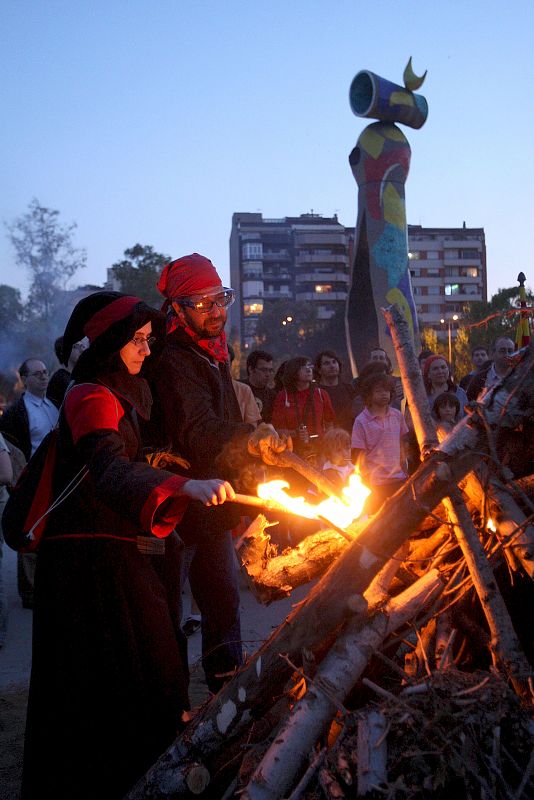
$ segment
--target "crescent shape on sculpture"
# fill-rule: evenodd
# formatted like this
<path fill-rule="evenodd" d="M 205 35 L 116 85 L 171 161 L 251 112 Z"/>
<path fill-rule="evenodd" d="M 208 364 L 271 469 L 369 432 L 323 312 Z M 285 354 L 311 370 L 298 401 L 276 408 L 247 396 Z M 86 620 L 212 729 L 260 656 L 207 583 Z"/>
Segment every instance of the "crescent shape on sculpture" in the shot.
<path fill-rule="evenodd" d="M 427 74 L 427 71 L 420 77 L 415 74 L 412 67 L 412 57 L 410 56 L 408 63 L 403 73 L 403 77 L 405 88 L 411 91 L 415 91 L 419 89 L 423 84 Z"/>

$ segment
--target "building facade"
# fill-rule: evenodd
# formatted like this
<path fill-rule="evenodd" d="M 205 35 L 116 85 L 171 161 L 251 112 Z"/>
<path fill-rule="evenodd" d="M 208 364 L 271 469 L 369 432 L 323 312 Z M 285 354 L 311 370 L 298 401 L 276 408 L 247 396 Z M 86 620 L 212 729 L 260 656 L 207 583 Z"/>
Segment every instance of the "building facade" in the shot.
<path fill-rule="evenodd" d="M 318 322 L 328 320 L 347 299 L 350 277 L 350 266 L 354 229 L 343 226 L 335 216 L 330 218 L 311 213 L 275 219 L 263 218 L 262 213 L 233 213 L 230 241 L 230 267 L 231 285 L 236 291 L 236 302 L 231 309 L 230 323 L 244 351 L 258 346 L 255 336 L 257 323 L 267 303 L 281 299 L 314 303 Z M 460 228 L 426 228 L 416 225 L 408 225 L 408 244 L 412 287 L 421 327 L 430 327 L 444 334 L 455 315 L 460 319 L 465 303 L 487 299 L 486 246 L 484 228 L 467 228 L 465 224 Z"/>
<path fill-rule="evenodd" d="M 268 302 L 283 299 L 312 303 L 315 308 L 318 322 L 328 320 L 347 299 L 349 279 L 349 232 L 335 217 L 327 218 L 313 213 L 277 219 L 266 219 L 259 213 L 233 213 L 230 241 L 230 267 L 231 285 L 236 290 L 237 300 L 231 310 L 230 323 L 245 350 L 254 348 L 256 344 L 255 333 L 258 320 Z"/>

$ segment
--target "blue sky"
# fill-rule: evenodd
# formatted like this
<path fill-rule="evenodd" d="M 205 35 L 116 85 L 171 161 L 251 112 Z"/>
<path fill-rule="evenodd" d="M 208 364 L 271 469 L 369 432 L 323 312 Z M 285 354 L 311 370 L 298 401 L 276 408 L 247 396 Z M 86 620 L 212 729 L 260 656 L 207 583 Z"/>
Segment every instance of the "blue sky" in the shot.
<path fill-rule="evenodd" d="M 412 164 L 406 188 L 408 222 L 431 226 L 483 226 L 487 234 L 489 292 L 514 284 L 520 269 L 534 286 L 534 186 L 534 2 L 529 2 L 384 0 L 259 2 L 226 1 L 116 0 L 2 0 L 0 4 L 0 153 L 0 219 L 8 222 L 23 213 L 32 198 L 60 211 L 62 222 L 77 222 L 76 245 L 87 248 L 88 266 L 72 283 L 103 283 L 107 268 L 137 241 L 175 257 L 197 250 L 211 258 L 228 281 L 228 241 L 233 211 L 260 211 L 269 218 L 314 211 L 328 216 L 336 212 L 343 224 L 354 225 L 357 205 L 356 187 L 347 158 L 366 122 L 352 115 L 348 102 L 349 83 L 359 69 L 370 69 L 399 84 L 410 54 L 417 74 L 429 69 L 423 89 L 430 108 L 427 124 L 419 131 L 403 128 L 412 146 Z M 14 266 L 14 256 L 4 230 L 0 230 L 0 282 L 25 288 L 25 277 Z"/>

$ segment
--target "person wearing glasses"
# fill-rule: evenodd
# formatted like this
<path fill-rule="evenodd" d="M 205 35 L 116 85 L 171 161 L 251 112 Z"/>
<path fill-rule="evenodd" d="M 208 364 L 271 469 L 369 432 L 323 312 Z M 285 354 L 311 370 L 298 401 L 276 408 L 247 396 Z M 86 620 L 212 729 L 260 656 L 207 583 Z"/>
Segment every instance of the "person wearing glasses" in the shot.
<path fill-rule="evenodd" d="M 225 329 L 228 307 L 234 302 L 234 291 L 224 286 L 212 262 L 197 252 L 173 261 L 165 267 L 157 286 L 165 300 L 163 309 L 167 314 L 167 331 L 166 344 L 152 380 L 172 449 L 189 462 L 191 476 L 198 479 L 211 478 L 216 472 L 216 461 L 225 445 L 242 438 L 244 447 L 258 455 L 267 447 L 281 452 L 286 446 L 271 426 L 261 423 L 255 431 L 252 445 L 249 438 L 254 429 L 252 425 L 244 423 L 232 383 Z M 203 509 L 197 506 L 188 510 L 177 531 L 185 544 L 183 580 L 189 577 L 192 594 L 201 611 L 202 661 L 208 687 L 214 693 L 220 689 L 231 672 L 242 663 L 242 652 L 236 560 L 230 531 L 239 523 L 240 508 Z"/>
<path fill-rule="evenodd" d="M 46 393 L 49 381 L 49 373 L 44 363 L 36 358 L 29 358 L 22 363 L 18 370 L 24 391 L 17 401 L 8 408 L 0 418 L 0 429 L 3 433 L 7 433 L 16 446 L 20 448 L 28 461 L 46 434 L 57 424 L 58 416 L 58 411 L 53 402 L 46 397 Z"/>
<path fill-rule="evenodd" d="M 152 397 L 142 371 L 164 342 L 164 317 L 138 298 L 104 290 L 82 299 L 73 311 L 64 333 L 63 354 L 67 362 L 74 344 L 87 335 L 90 344 L 77 361 L 61 411 L 53 482 L 56 500 L 37 552 L 32 658 L 21 797 L 27 800 L 48 797 L 58 800 L 120 800 L 183 729 L 188 708 L 188 668 L 177 615 L 179 541 L 174 529 L 189 505 L 219 504 L 235 497 L 231 485 L 221 480 L 193 481 L 150 466 L 143 458 L 138 421 L 150 415 Z M 59 503 L 59 492 L 71 486 Z"/>
<path fill-rule="evenodd" d="M 56 426 L 58 419 L 58 410 L 52 401 L 45 396 L 49 382 L 49 373 L 44 363 L 36 358 L 28 358 L 21 365 L 18 370 L 24 391 L 17 401 L 0 417 L 0 429 L 7 437 L 9 441 L 20 449 L 27 462 L 48 432 Z M 24 609 L 33 609 L 33 589 L 35 569 L 35 555 L 30 553 L 19 554 L 17 556 L 17 576 L 18 592 Z"/>

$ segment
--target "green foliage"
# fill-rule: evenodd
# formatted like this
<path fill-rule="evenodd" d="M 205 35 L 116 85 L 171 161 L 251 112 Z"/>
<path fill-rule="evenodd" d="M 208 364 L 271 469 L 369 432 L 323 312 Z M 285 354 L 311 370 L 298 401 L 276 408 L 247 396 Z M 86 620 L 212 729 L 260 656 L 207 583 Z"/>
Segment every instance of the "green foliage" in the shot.
<path fill-rule="evenodd" d="M 8 236 L 15 251 L 16 263 L 25 269 L 31 277 L 31 283 L 28 301 L 28 319 L 47 322 L 53 319 L 55 308 L 55 300 L 58 290 L 66 288 L 67 282 L 79 268 L 86 266 L 86 251 L 75 248 L 73 244 L 73 234 L 77 224 L 61 225 L 59 221 L 59 211 L 41 206 L 38 200 L 34 198 L 29 205 L 28 211 L 7 226 Z"/>
<path fill-rule="evenodd" d="M 8 285 L 0 284 L 0 331 L 3 332 L 13 329 L 23 321 L 24 309 L 20 291 Z"/>
<path fill-rule="evenodd" d="M 120 283 L 121 291 L 141 298 L 150 305 L 157 307 L 161 306 L 163 299 L 156 287 L 163 267 L 171 260 L 169 256 L 156 252 L 152 246 L 144 246 L 137 244 L 124 251 L 124 259 L 111 265 L 116 277 Z"/>
<path fill-rule="evenodd" d="M 485 346 L 490 352 L 492 343 L 500 336 L 508 336 L 514 341 L 515 333 L 519 319 L 519 314 L 507 315 L 499 314 L 519 307 L 519 286 L 501 289 L 491 297 L 490 302 L 474 302 L 465 307 L 462 319 L 463 326 L 468 329 L 470 350 L 477 346 Z M 534 299 L 533 291 L 527 290 L 527 304 L 532 307 Z M 493 314 L 499 315 L 482 324 L 475 327 L 472 324 L 485 320 Z"/>
<path fill-rule="evenodd" d="M 459 380 L 470 372 L 472 368 L 470 340 L 468 332 L 464 327 L 460 327 L 457 331 L 456 336 L 452 344 L 453 361 L 452 370 L 455 380 Z"/>
<path fill-rule="evenodd" d="M 272 353 L 275 358 L 281 360 L 300 355 L 313 356 L 310 351 L 312 338 L 317 326 L 317 317 L 315 307 L 310 303 L 282 299 L 265 303 L 263 312 L 259 318 L 256 330 L 257 346 Z"/>

